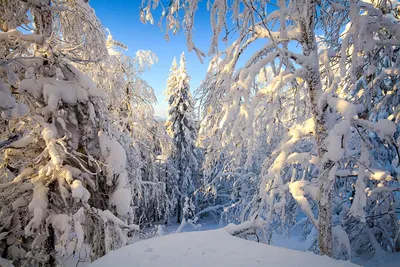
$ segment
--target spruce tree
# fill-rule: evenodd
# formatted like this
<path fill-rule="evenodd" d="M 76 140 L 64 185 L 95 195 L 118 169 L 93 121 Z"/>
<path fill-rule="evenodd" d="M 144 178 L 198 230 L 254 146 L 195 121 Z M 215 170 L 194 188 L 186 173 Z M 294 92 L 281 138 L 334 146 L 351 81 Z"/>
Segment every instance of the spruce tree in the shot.
<path fill-rule="evenodd" d="M 129 59 L 112 51 L 110 38 L 106 40 L 102 26 L 91 7 L 84 0 L 68 1 L 38 1 L 34 2 L 16 0 L 0 2 L 0 47 L 4 53 L 0 55 L 1 66 L 0 79 L 0 257 L 12 261 L 13 266 L 59 266 L 65 259 L 79 254 L 86 259 L 94 260 L 103 255 L 128 243 L 130 239 L 139 229 L 136 213 L 154 214 L 154 205 L 141 205 L 142 210 L 134 209 L 139 193 L 149 203 L 161 203 L 158 207 L 157 216 L 163 208 L 163 184 L 159 183 L 153 188 L 144 184 L 154 181 L 148 179 L 144 182 L 140 172 L 143 161 L 128 133 L 134 127 L 120 123 L 119 117 L 129 118 L 126 110 L 141 115 L 141 128 L 146 130 L 148 121 L 152 121 L 152 110 L 136 103 L 131 95 L 138 95 L 144 102 L 151 99 L 151 91 L 132 69 L 141 64 L 133 64 L 136 59 Z M 118 116 L 112 104 L 122 99 Z M 32 23 L 33 33 L 19 31 L 27 28 Z M 105 66 L 122 66 L 109 72 Z M 137 133 L 137 139 L 153 140 Z M 150 115 L 135 112 L 135 108 Z M 81 44 L 72 50 L 70 45 Z M 140 56 L 140 63 L 147 62 Z M 107 86 L 109 81 L 113 81 L 112 86 Z"/>
<path fill-rule="evenodd" d="M 194 190 L 195 178 L 197 174 L 198 164 L 198 154 L 195 142 L 197 133 L 195 125 L 193 108 L 194 104 L 190 91 L 189 83 L 190 79 L 186 71 L 186 64 L 184 54 L 182 52 L 179 69 L 175 58 L 172 64 L 170 76 L 167 81 L 167 88 L 165 92 L 168 102 L 168 116 L 166 124 L 167 130 L 172 139 L 173 147 L 171 156 L 174 165 L 178 172 L 178 181 L 176 181 L 177 187 L 179 191 L 177 205 L 177 221 L 180 222 L 182 218 L 182 209 L 184 199 L 190 195 Z M 175 182 L 169 181 L 170 184 Z"/>

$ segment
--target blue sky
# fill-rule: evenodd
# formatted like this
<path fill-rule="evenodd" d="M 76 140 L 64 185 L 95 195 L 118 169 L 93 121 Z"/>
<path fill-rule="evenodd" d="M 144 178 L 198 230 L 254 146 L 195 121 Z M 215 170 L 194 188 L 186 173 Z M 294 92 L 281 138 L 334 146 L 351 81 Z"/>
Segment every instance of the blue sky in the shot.
<path fill-rule="evenodd" d="M 181 53 L 185 52 L 188 73 L 191 78 L 191 91 L 193 92 L 200 84 L 202 79 L 205 77 L 208 65 L 208 57 L 202 65 L 194 52 L 188 52 L 185 36 L 182 32 L 175 36 L 171 34 L 169 43 L 164 39 L 165 31 L 160 29 L 156 24 L 159 20 L 159 14 L 161 14 L 161 9 L 153 13 L 155 24 L 142 24 L 139 19 L 140 8 L 141 0 L 92 0 L 88 3 L 93 7 L 103 26 L 111 31 L 114 39 L 123 43 L 128 46 L 127 54 L 133 57 L 137 50 L 151 50 L 158 56 L 158 63 L 152 67 L 152 69 L 142 76 L 153 87 L 158 100 L 158 104 L 155 108 L 155 115 L 161 117 L 165 117 L 167 105 L 164 100 L 163 90 L 165 90 L 166 82 L 174 55 L 178 60 Z M 208 52 L 211 35 L 211 31 L 208 11 L 202 6 L 196 14 L 194 39 L 196 46 L 206 53 Z M 206 1 L 201 1 L 204 6 Z"/>

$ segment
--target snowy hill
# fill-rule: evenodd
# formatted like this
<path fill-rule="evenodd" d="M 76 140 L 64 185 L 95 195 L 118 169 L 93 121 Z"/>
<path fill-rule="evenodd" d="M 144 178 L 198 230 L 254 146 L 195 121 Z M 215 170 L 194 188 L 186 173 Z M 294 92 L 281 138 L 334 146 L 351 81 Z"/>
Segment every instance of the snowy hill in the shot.
<path fill-rule="evenodd" d="M 122 248 L 112 252 L 96 261 L 88 266 L 95 267 L 107 267 L 111 266 L 128 267 L 163 267 L 167 266 L 198 267 L 233 267 L 245 266 L 249 267 L 256 266 L 287 267 L 296 265 L 297 266 L 317 267 L 321 266 L 328 267 L 333 267 L 358 266 L 349 262 L 343 261 L 337 261 L 330 258 L 293 250 L 271 246 L 246 240 L 231 236 L 226 230 L 222 229 L 198 232 L 189 232 L 178 234 L 174 234 L 142 241 Z"/>

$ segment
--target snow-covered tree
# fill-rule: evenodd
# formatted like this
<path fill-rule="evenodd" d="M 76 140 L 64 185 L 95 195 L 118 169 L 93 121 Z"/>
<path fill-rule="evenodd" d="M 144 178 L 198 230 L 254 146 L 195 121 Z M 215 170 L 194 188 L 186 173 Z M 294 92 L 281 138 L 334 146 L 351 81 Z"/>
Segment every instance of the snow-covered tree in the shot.
<path fill-rule="evenodd" d="M 171 136 L 173 145 L 171 157 L 178 172 L 178 180 L 176 184 L 178 191 L 178 197 L 176 210 L 178 223 L 182 218 L 183 201 L 194 191 L 198 174 L 199 164 L 199 152 L 196 147 L 195 143 L 197 136 L 197 131 L 194 120 L 194 103 L 190 92 L 189 77 L 186 71 L 186 62 L 183 52 L 180 59 L 180 66 L 178 67 L 175 58 L 172 64 L 170 76 L 167 81 L 167 88 L 165 91 L 168 103 L 168 116 L 166 124 L 168 134 Z M 173 185 L 176 181 L 169 181 Z"/>
<path fill-rule="evenodd" d="M 38 264 L 51 267 L 66 257 L 87 247 L 92 260 L 128 243 L 142 221 L 154 221 L 166 214 L 167 197 L 164 183 L 157 178 L 155 142 L 159 137 L 153 130 L 154 126 L 152 104 L 155 100 L 152 90 L 140 77 L 140 73 L 155 61 L 155 57 L 151 52 L 139 51 L 133 60 L 114 50 L 115 45 L 124 46 L 112 40 L 111 36 L 107 39 L 101 24 L 86 1 L 53 1 L 49 0 L 29 1 L 3 1 L 0 5 L 0 44 L 1 48 L 0 99 L 0 153 L 0 250 L 2 257 L 12 260 L 16 266 L 23 264 Z"/>
<path fill-rule="evenodd" d="M 85 243 L 93 244 L 91 258 L 96 258 L 127 243 L 127 234 L 139 228 L 127 222 L 126 217 L 130 210 L 131 202 L 126 166 L 126 152 L 115 139 L 111 129 L 110 117 L 102 102 L 107 97 L 89 77 L 74 66 L 71 61 L 92 61 L 93 54 L 99 57 L 105 56 L 105 37 L 102 33 L 101 25 L 88 5 L 82 1 L 64 3 L 45 1 L 38 1 L 33 4 L 23 1 L 7 1 L 3 4 L 1 44 L 5 52 L 2 56 L 3 66 L 7 71 L 2 77 L 3 90 L 12 95 L 17 100 L 9 102 L 15 107 L 2 108 L 2 136 L 6 137 L 15 131 L 21 135 L 20 139 L 8 145 L 2 152 L 1 215 L 2 255 L 13 260 L 15 264 L 28 263 L 38 263 L 44 266 L 53 266 L 63 256 L 80 251 Z M 33 27 L 35 33 L 26 34 L 17 30 L 24 25 Z M 74 49 L 71 44 L 83 43 Z M 12 13 L 22 13 L 17 19 Z M 109 211 L 115 205 L 115 213 Z M 71 21 L 77 15 L 79 20 Z M 28 24 L 31 18 L 35 24 Z M 15 21 L 22 17 L 25 21 Z M 77 27 L 77 21 L 82 23 Z"/>
<path fill-rule="evenodd" d="M 211 65 L 218 61 L 218 72 L 213 78 L 213 85 L 208 95 L 221 95 L 221 109 L 209 127 L 209 136 L 220 132 L 222 137 L 211 142 L 214 150 L 222 151 L 230 146 L 232 138 L 242 138 L 235 152 L 229 154 L 248 169 L 254 162 L 254 156 L 264 157 L 259 177 L 259 190 L 243 210 L 241 220 L 251 222 L 256 231 L 261 231 L 268 243 L 278 224 L 288 227 L 297 226 L 296 213 L 301 213 L 318 233 L 318 251 L 331 257 L 340 254 L 340 249 L 345 247 L 349 258 L 351 253 L 350 242 L 353 250 L 379 252 L 383 247 L 395 252 L 398 228 L 394 214 L 398 211 L 398 181 L 392 178 L 398 176 L 398 131 L 397 90 L 398 76 L 395 70 L 398 62 L 398 25 L 397 1 L 341 1 L 286 0 L 274 1 L 255 0 L 245 1 L 227 1 L 216 0 L 208 2 L 213 35 L 208 55 L 212 56 Z M 193 43 L 194 20 L 199 0 L 177 1 L 171 0 L 163 13 L 168 29 L 185 31 L 189 50 L 194 50 L 200 58 L 203 54 Z M 257 129 L 259 122 L 269 123 L 267 131 L 262 130 L 266 138 L 275 138 L 276 143 L 269 146 L 271 153 L 255 155 L 257 144 L 263 144 Z M 151 18 L 150 12 L 160 1 L 143 1 L 143 18 Z M 256 84 L 258 76 L 266 70 L 271 70 L 271 76 L 266 84 Z M 228 40 L 232 32 L 235 40 L 221 53 L 219 39 Z M 245 52 L 258 45 L 259 49 L 245 60 Z M 366 233 L 361 242 L 356 240 L 360 233 Z M 365 212 L 371 212 L 369 219 L 367 224 Z M 184 13 L 184 19 L 180 21 L 182 9 Z M 217 160 L 219 152 L 212 157 Z"/>
<path fill-rule="evenodd" d="M 159 170 L 164 163 L 157 161 L 158 148 L 162 142 L 161 151 L 165 150 L 169 144 L 165 137 L 165 130 L 160 129 L 160 123 L 154 120 L 153 104 L 157 103 L 153 90 L 141 76 L 147 70 L 157 61 L 157 57 L 151 51 L 139 50 L 133 58 L 126 56 L 120 48 L 127 49 L 124 45 L 114 40 L 110 32 L 107 39 L 108 56 L 99 63 L 85 66 L 84 71 L 90 74 L 100 88 L 107 92 L 107 106 L 112 116 L 113 125 L 118 129 L 118 140 L 126 150 L 128 160 L 127 170 L 132 188 L 132 198 L 135 208 L 133 214 L 133 222 L 145 225 L 155 221 L 168 220 L 170 207 L 167 196 L 164 178 Z"/>

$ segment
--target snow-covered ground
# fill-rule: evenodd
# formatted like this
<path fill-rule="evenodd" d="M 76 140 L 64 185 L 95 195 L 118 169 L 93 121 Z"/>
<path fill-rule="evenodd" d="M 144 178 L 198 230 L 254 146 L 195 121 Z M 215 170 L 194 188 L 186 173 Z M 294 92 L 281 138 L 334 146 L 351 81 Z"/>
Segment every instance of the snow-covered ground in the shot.
<path fill-rule="evenodd" d="M 330 264 L 325 266 L 349 266 L 382 267 L 400 267 L 400 253 L 394 254 L 389 253 L 373 257 L 362 258 L 353 256 L 352 263 L 341 261 L 336 261 L 326 257 L 319 256 L 307 251 L 311 244 L 309 240 L 303 240 L 295 230 L 290 238 L 282 235 L 273 235 L 272 244 L 268 245 L 246 240 L 231 236 L 223 229 L 219 229 L 220 225 L 211 218 L 206 218 L 201 221 L 201 226 L 197 232 L 190 225 L 186 226 L 180 234 L 174 234 L 179 225 L 175 223 L 163 228 L 163 236 L 140 241 L 111 253 L 90 265 L 87 259 L 77 265 L 78 255 L 70 258 L 64 262 L 64 266 L 70 267 L 75 266 L 81 267 L 126 266 L 132 267 L 175 266 L 200 266 L 204 267 L 221 266 L 261 266 L 268 262 L 268 266 L 293 266 L 294 262 L 298 266 L 311 262 L 307 267 L 318 266 L 321 262 Z M 152 231 L 149 227 L 145 232 Z M 88 253 L 81 253 L 81 257 Z"/>
<path fill-rule="evenodd" d="M 343 261 L 337 261 L 330 258 L 316 255 L 310 252 L 304 252 L 277 247 L 250 241 L 231 236 L 223 227 L 222 229 L 172 234 L 135 243 L 112 252 L 96 261 L 89 266 L 94 267 L 107 267 L 111 266 L 128 267 L 144 267 L 148 266 L 155 267 L 175 266 L 208 267 L 227 266 L 231 267 L 238 266 L 280 266 L 278 267 L 301 266 L 316 267 L 322 266 L 326 267 L 353 266 L 357 266 L 349 262 Z"/>
<path fill-rule="evenodd" d="M 400 267 L 400 253 L 385 253 L 380 255 L 368 256 L 364 257 L 353 255 L 351 261 L 356 264 L 361 266 L 368 267 Z M 304 240 L 298 235 L 294 235 L 289 238 L 281 235 L 274 235 L 272 239 L 272 245 L 274 246 L 293 249 L 293 250 L 306 251 L 308 250 L 311 244 L 309 240 Z"/>
<path fill-rule="evenodd" d="M 378 256 L 376 256 L 370 257 L 370 256 L 363 258 L 358 257 L 353 259 L 352 261 L 357 264 L 366 267 L 399 267 L 400 265 L 400 253 L 385 253 Z"/>

